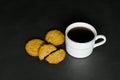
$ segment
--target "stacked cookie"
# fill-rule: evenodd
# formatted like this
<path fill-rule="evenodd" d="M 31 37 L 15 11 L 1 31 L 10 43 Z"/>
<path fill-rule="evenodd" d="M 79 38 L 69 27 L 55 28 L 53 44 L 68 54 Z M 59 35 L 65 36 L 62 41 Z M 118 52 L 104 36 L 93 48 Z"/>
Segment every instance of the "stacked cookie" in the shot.
<path fill-rule="evenodd" d="M 40 39 L 33 39 L 27 42 L 25 46 L 26 52 L 31 56 L 38 56 L 39 58 L 39 60 L 43 60 L 45 59 L 48 63 L 53 64 L 57 64 L 64 60 L 66 55 L 66 53 L 64 49 L 57 49 L 57 46 L 59 46 L 63 44 L 65 40 L 64 34 L 60 31 L 58 30 L 52 30 L 48 31 L 45 37 L 45 39 L 47 43 L 44 43 L 46 42 Z"/>

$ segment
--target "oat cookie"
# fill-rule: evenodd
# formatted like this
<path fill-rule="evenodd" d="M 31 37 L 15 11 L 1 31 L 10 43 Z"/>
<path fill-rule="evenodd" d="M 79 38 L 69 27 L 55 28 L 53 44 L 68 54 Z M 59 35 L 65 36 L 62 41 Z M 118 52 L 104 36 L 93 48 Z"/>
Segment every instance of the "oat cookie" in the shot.
<path fill-rule="evenodd" d="M 50 30 L 52 31 L 48 31 L 45 37 L 45 40 L 50 43 L 51 43 L 56 46 L 61 45 L 64 43 L 65 39 L 64 40 L 65 37 L 63 33 L 61 31 L 57 30 Z"/>
<path fill-rule="evenodd" d="M 41 47 L 39 50 L 39 59 L 42 60 L 48 55 L 52 52 L 56 50 L 57 49 L 54 45 L 50 44 L 45 44 L 42 46 Z"/>
<path fill-rule="evenodd" d="M 28 41 L 25 46 L 25 49 L 28 54 L 32 56 L 38 56 L 38 51 L 41 46 L 44 42 L 43 40 L 39 39 L 33 39 L 29 41 Z"/>
<path fill-rule="evenodd" d="M 64 49 L 60 49 L 52 53 L 45 59 L 48 63 L 53 64 L 57 64 L 64 60 L 64 59 L 66 55 L 66 53 Z"/>

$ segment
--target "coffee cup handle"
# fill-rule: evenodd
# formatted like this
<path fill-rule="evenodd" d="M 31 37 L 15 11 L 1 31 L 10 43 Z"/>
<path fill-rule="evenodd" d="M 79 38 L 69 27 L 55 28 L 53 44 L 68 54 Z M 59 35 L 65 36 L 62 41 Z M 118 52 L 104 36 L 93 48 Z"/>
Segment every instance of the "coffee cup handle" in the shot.
<path fill-rule="evenodd" d="M 103 39 L 103 40 L 97 43 L 95 43 L 94 48 L 104 44 L 106 41 L 106 37 L 103 35 L 97 35 L 95 39 L 95 41 L 99 39 Z"/>

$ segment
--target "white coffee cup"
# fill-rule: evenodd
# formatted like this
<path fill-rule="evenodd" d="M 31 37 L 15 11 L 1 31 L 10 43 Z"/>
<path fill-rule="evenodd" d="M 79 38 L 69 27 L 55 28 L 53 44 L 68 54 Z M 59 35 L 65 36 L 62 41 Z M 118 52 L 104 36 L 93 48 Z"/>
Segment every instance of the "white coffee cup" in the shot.
<path fill-rule="evenodd" d="M 95 28 L 91 25 L 87 23 L 83 22 L 76 22 L 71 24 L 66 28 L 65 35 L 65 39 L 66 49 L 68 53 L 69 54 L 74 57 L 77 58 L 84 58 L 89 56 L 92 52 L 94 48 L 99 46 L 105 43 L 106 41 L 106 37 L 103 35 L 97 35 L 97 32 Z M 91 40 L 87 42 L 83 43 L 78 42 L 74 41 L 68 37 L 68 32 L 72 29 L 77 27 L 82 27 L 90 29 L 93 33 L 94 34 L 94 38 Z M 103 40 L 97 43 L 94 42 L 99 39 L 101 39 Z M 75 37 L 79 37 L 81 36 L 77 36 Z"/>

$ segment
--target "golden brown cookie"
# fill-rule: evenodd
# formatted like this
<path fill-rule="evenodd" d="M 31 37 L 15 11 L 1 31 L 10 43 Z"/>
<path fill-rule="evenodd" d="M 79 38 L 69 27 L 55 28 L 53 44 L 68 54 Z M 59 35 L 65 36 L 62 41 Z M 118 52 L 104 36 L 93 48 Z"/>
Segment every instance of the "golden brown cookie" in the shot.
<path fill-rule="evenodd" d="M 38 51 L 40 47 L 40 46 L 45 42 L 40 39 L 33 39 L 29 41 L 28 41 L 25 46 L 26 51 L 29 55 L 34 56 L 38 56 Z"/>
<path fill-rule="evenodd" d="M 41 47 L 39 50 L 39 59 L 42 60 L 48 55 L 52 52 L 56 50 L 57 49 L 54 45 L 50 44 L 45 44 L 42 46 Z"/>
<path fill-rule="evenodd" d="M 66 53 L 64 49 L 60 49 L 52 53 L 45 59 L 48 63 L 53 64 L 57 64 L 64 60 L 64 59 L 66 55 Z"/>
<path fill-rule="evenodd" d="M 57 30 L 50 30 L 52 31 L 48 31 L 45 37 L 45 40 L 50 43 L 51 43 L 56 46 L 63 44 L 65 40 L 64 38 L 65 38 L 63 33 L 61 31 Z"/>

